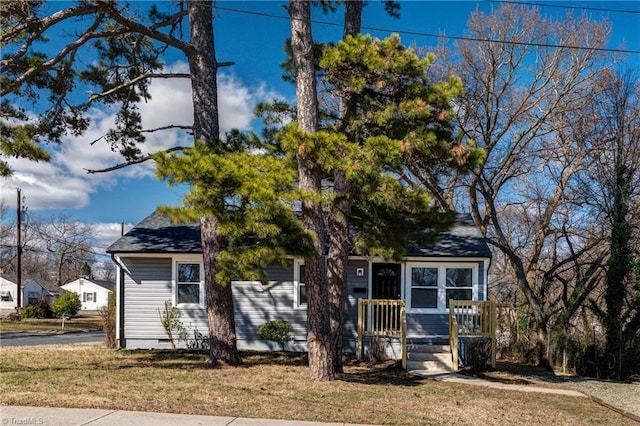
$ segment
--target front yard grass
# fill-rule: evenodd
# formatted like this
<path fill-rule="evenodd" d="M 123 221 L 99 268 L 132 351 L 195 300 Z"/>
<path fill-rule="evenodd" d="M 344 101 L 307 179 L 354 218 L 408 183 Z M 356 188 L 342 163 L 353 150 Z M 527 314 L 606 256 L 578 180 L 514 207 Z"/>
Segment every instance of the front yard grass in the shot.
<path fill-rule="evenodd" d="M 58 332 L 62 331 L 62 320 L 59 318 L 46 319 L 26 318 L 19 321 L 10 321 L 4 319 L 0 320 L 0 333 L 13 332 Z M 84 331 L 101 330 L 100 319 L 98 315 L 79 315 L 65 321 L 64 331 Z"/>
<path fill-rule="evenodd" d="M 236 367 L 207 368 L 203 364 L 206 354 L 186 351 L 114 351 L 95 345 L 72 345 L 67 346 L 10 347 L 0 349 L 0 404 L 152 411 L 223 416 L 400 425 L 447 424 L 574 425 L 632 425 L 632 421 L 585 398 L 508 391 L 421 379 L 408 375 L 391 364 L 375 366 L 351 363 L 345 367 L 346 372 L 333 382 L 319 383 L 308 380 L 305 356 L 297 354 L 267 353 L 243 353 L 244 366 Z"/>

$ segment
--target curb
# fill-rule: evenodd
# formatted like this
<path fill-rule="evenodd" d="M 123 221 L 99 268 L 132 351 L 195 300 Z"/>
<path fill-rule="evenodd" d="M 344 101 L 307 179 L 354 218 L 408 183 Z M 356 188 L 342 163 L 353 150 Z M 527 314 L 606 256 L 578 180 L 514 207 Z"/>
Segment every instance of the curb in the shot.
<path fill-rule="evenodd" d="M 634 414 L 620 408 L 614 406 L 594 396 L 589 396 L 593 401 L 604 407 L 612 410 L 630 419 L 640 423 L 640 417 Z"/>

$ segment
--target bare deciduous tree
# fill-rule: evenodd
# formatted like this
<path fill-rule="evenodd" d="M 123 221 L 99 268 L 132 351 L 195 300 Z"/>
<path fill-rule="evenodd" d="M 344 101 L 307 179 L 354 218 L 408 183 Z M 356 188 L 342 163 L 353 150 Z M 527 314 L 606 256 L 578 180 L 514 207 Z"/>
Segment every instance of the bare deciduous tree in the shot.
<path fill-rule="evenodd" d="M 95 233 L 92 227 L 88 224 L 73 220 L 67 215 L 60 215 L 38 221 L 32 224 L 37 240 L 32 243 L 32 247 L 27 246 L 27 250 L 38 251 L 48 254 L 52 260 L 55 282 L 59 286 L 82 275 L 85 264 L 92 264 L 96 257 L 92 252 L 92 247 L 94 243 Z"/>
<path fill-rule="evenodd" d="M 575 307 L 562 306 L 563 302 L 583 302 L 596 283 L 592 280 L 584 283 L 585 275 L 594 276 L 588 265 L 595 259 L 592 250 L 598 250 L 599 239 L 593 221 L 584 219 L 590 214 L 574 196 L 574 183 L 584 171 L 588 155 L 570 127 L 572 118 L 593 99 L 595 80 L 605 58 L 597 49 L 605 45 L 610 25 L 570 15 L 558 20 L 544 18 L 537 10 L 520 5 L 506 4 L 487 15 L 481 12 L 474 13 L 468 24 L 468 35 L 479 41 L 458 41 L 459 56 L 446 69 L 462 77 L 466 92 L 459 100 L 457 119 L 462 134 L 485 149 L 486 161 L 466 181 L 454 176 L 438 188 L 447 195 L 442 199 L 449 204 L 459 203 L 458 209 L 470 209 L 476 223 L 491 244 L 505 255 L 518 285 L 523 293 L 534 321 L 536 356 L 541 363 L 546 363 L 549 332 L 560 312 L 569 317 L 575 313 Z M 454 192 L 460 183 L 464 183 L 463 198 Z"/>

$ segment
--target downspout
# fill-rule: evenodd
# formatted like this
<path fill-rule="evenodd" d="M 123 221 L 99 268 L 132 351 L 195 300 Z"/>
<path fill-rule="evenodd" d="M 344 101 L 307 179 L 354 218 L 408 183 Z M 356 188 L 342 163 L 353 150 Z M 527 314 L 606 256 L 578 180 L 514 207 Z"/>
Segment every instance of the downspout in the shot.
<path fill-rule="evenodd" d="M 118 268 L 119 274 L 118 274 L 116 283 L 117 289 L 117 300 L 116 304 L 117 308 L 116 328 L 117 348 L 122 349 L 126 347 L 124 328 L 124 303 L 125 299 L 124 292 L 124 275 L 125 267 L 117 257 L 112 252 L 111 258 Z"/>
<path fill-rule="evenodd" d="M 488 263 L 486 260 L 483 262 L 485 266 L 484 277 L 484 282 L 485 290 L 484 288 L 485 297 L 485 301 L 489 301 L 489 271 L 491 267 L 492 263 L 492 257 L 489 257 Z"/>

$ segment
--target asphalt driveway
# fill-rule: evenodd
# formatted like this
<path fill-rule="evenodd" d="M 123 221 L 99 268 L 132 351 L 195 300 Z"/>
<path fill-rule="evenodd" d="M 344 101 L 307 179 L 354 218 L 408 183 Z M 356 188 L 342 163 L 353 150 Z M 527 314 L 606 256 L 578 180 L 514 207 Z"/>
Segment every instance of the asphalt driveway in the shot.
<path fill-rule="evenodd" d="M 4 347 L 13 346 L 23 346 L 72 344 L 81 343 L 99 343 L 105 340 L 105 335 L 103 331 L 79 331 L 77 332 L 46 332 L 36 333 L 22 332 L 0 333 L 0 346 Z"/>

